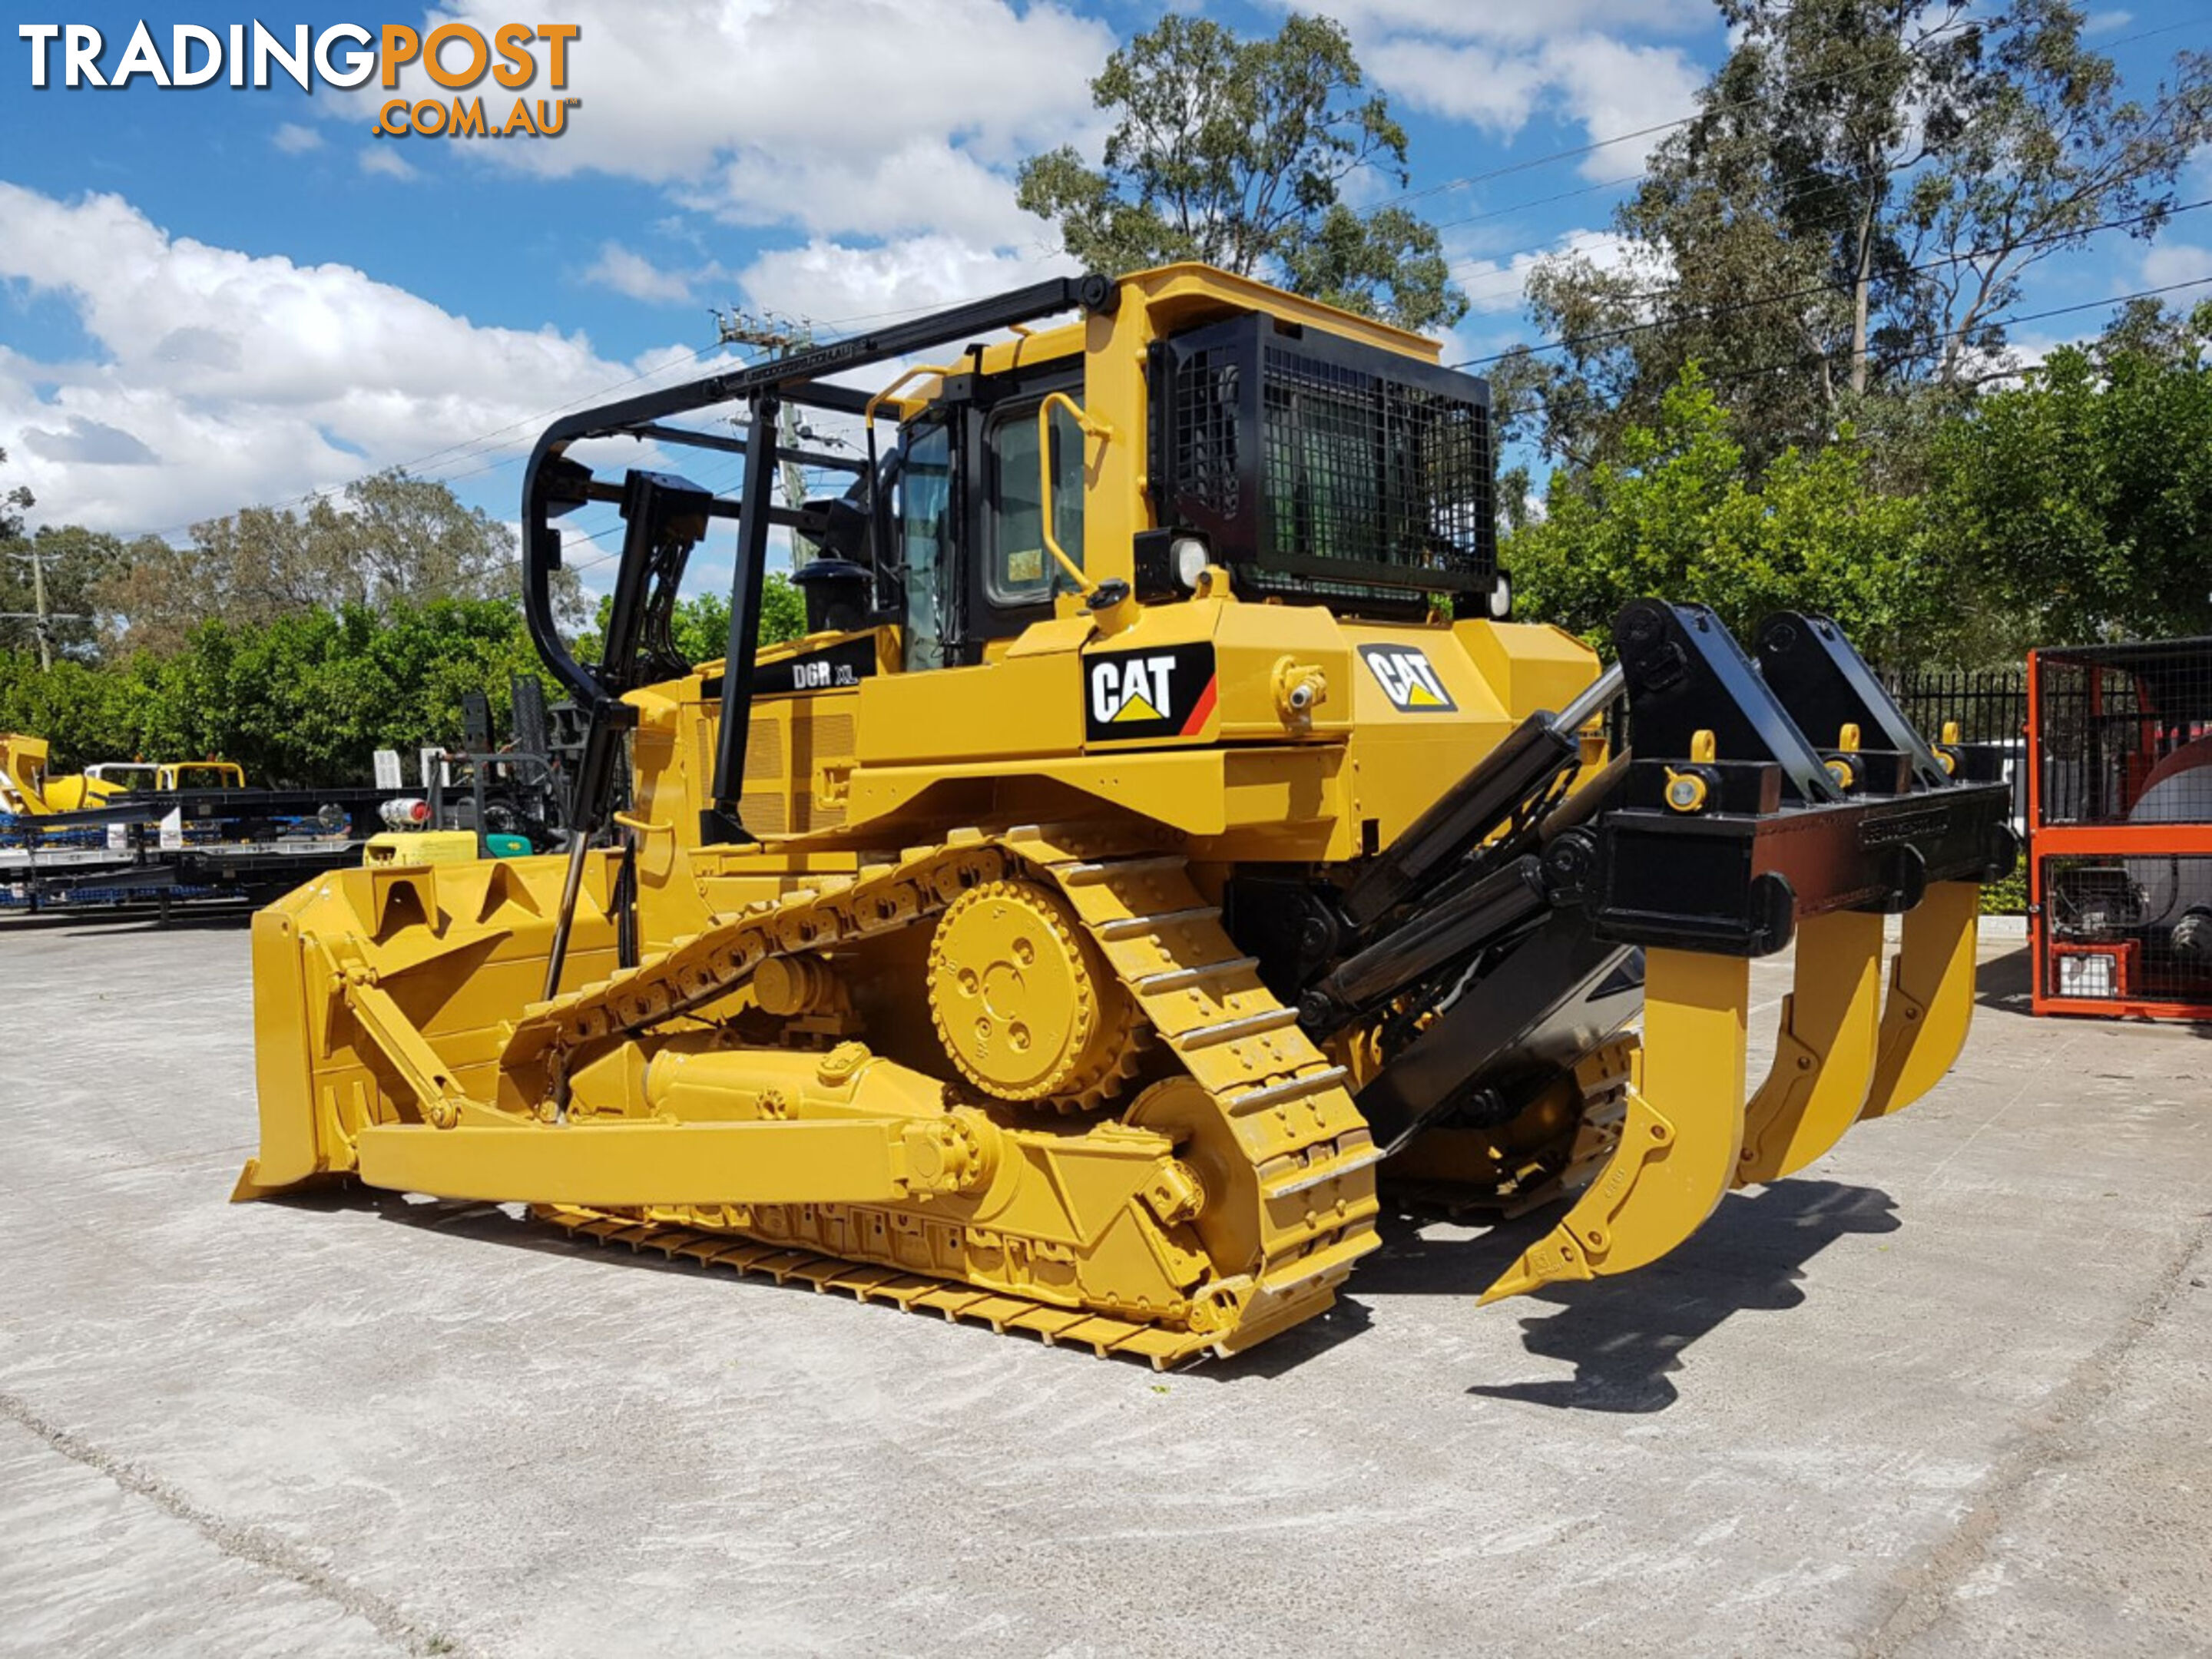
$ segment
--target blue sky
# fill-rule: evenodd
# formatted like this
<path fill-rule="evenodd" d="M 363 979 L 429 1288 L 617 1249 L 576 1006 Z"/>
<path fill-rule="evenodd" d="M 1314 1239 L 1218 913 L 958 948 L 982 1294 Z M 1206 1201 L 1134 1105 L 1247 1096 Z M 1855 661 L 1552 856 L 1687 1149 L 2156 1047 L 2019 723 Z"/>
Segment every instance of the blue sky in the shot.
<path fill-rule="evenodd" d="M 31 89 L 29 44 L 0 35 L 0 446 L 41 501 L 33 520 L 176 534 L 193 519 L 331 488 L 377 466 L 411 461 L 502 519 L 514 516 L 520 457 L 549 412 L 616 386 L 678 379 L 713 360 L 710 304 L 805 316 L 826 337 L 868 317 L 972 296 L 1066 267 L 1047 227 L 1015 209 L 1010 175 L 1022 155 L 1066 141 L 1094 150 L 1102 130 L 1085 87 L 1116 41 L 1158 17 L 1158 4 L 930 0 L 580 0 L 541 15 L 454 0 L 442 17 L 574 22 L 569 131 L 557 140 L 457 141 L 374 137 L 377 93 L 318 89 Z M 1726 42 L 1711 0 L 1357 0 L 1333 6 L 1411 132 L 1415 204 L 1442 226 L 1457 278 L 1477 303 L 1450 348 L 1473 356 L 1527 337 L 1519 284 L 1534 258 L 1565 242 L 1604 252 L 1607 216 L 1656 139 L 1620 137 L 1680 117 Z M 2037 270 L 2022 310 L 2043 310 L 2212 274 L 2212 210 L 2180 217 L 2154 249 L 2118 236 Z M 428 24 L 419 9 L 265 4 L 257 8 L 81 6 L 52 17 L 102 27 L 111 69 L 141 16 L 165 42 L 171 22 Z M 2201 3 L 2130 3 L 2091 21 L 2133 88 L 2148 92 L 2177 50 L 2212 46 Z M 2030 352 L 2100 325 L 2094 309 L 2023 327 Z M 1275 27 L 1280 8 L 1218 3 L 1206 10 L 1246 31 Z M 2212 167 L 2197 166 L 2184 199 L 2212 195 Z"/>

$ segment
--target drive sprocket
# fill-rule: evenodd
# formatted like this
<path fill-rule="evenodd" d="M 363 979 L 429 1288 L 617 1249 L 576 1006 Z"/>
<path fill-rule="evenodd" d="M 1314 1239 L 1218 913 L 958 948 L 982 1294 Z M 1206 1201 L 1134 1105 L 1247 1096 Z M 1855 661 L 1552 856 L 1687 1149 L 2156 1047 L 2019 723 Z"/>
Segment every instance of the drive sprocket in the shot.
<path fill-rule="evenodd" d="M 1138 1018 L 1133 1000 L 1057 895 L 1037 881 L 1008 879 L 988 882 L 963 895 L 945 909 L 934 928 L 928 962 L 928 1000 L 937 1034 L 949 1059 L 969 1083 L 1000 1100 L 1046 1103 L 1068 1112 L 1092 1109 L 1115 1097 L 1134 1071 Z"/>

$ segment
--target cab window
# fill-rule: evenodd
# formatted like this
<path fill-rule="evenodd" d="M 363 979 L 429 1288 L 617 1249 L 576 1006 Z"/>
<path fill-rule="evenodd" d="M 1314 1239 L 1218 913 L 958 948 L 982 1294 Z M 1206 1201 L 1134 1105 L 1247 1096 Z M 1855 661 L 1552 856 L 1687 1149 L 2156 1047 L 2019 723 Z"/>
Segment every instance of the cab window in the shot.
<path fill-rule="evenodd" d="M 1073 584 L 1045 548 L 1042 532 L 1036 406 L 1033 401 L 994 416 L 987 433 L 993 468 L 985 589 L 994 605 L 1014 606 L 1048 603 L 1055 590 L 1069 590 Z M 1057 544 L 1079 568 L 1083 562 L 1084 441 L 1081 432 L 1066 410 L 1056 406 L 1051 413 L 1053 527 Z"/>
<path fill-rule="evenodd" d="M 951 492 L 951 439 L 946 426 L 938 423 L 910 430 L 899 476 L 900 558 L 905 599 L 903 664 L 910 671 L 944 666 L 944 596 Z"/>

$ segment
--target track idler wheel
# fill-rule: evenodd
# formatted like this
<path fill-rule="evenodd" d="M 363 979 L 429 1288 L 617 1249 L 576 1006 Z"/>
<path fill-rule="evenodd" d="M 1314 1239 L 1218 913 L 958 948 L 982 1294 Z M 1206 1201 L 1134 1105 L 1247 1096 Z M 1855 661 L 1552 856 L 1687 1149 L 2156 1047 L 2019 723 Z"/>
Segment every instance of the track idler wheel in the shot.
<path fill-rule="evenodd" d="M 937 924 L 929 952 L 927 994 L 935 1030 L 948 1057 L 968 1082 L 999 1100 L 1048 1103 L 1068 1112 L 1091 1109 L 1114 1097 L 1133 1071 L 1139 1016 L 1131 999 L 1055 892 L 1035 881 L 1001 879 L 971 889 L 947 908 Z"/>

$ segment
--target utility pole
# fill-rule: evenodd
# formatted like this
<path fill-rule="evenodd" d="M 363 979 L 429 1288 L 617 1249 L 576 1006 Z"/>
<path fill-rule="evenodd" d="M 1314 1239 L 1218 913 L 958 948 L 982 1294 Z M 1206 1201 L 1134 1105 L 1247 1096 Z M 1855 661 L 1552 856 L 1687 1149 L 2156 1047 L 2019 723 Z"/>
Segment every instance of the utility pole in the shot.
<path fill-rule="evenodd" d="M 52 647 L 42 558 L 34 539 L 28 555 L 33 573 L 34 624 L 42 673 L 52 671 Z"/>
<path fill-rule="evenodd" d="M 799 320 L 714 309 L 720 344 L 750 346 L 779 360 L 812 348 L 815 343 L 811 325 Z M 782 458 L 779 469 L 787 506 L 796 509 L 805 505 L 805 485 L 802 468 L 793 460 Z M 786 458 L 799 446 L 801 435 L 797 407 L 787 398 L 780 404 L 778 443 Z M 794 532 L 793 542 L 811 555 L 817 550 L 814 542 Z M 800 562 L 794 552 L 793 567 Z"/>
<path fill-rule="evenodd" d="M 52 623 L 61 621 L 91 621 L 90 617 L 80 613 L 57 613 L 50 611 L 44 579 L 42 556 L 33 541 L 28 552 L 5 555 L 30 563 L 33 574 L 33 610 L 28 612 L 0 612 L 0 621 L 27 621 L 32 623 L 42 672 L 51 672 L 52 665 Z"/>

